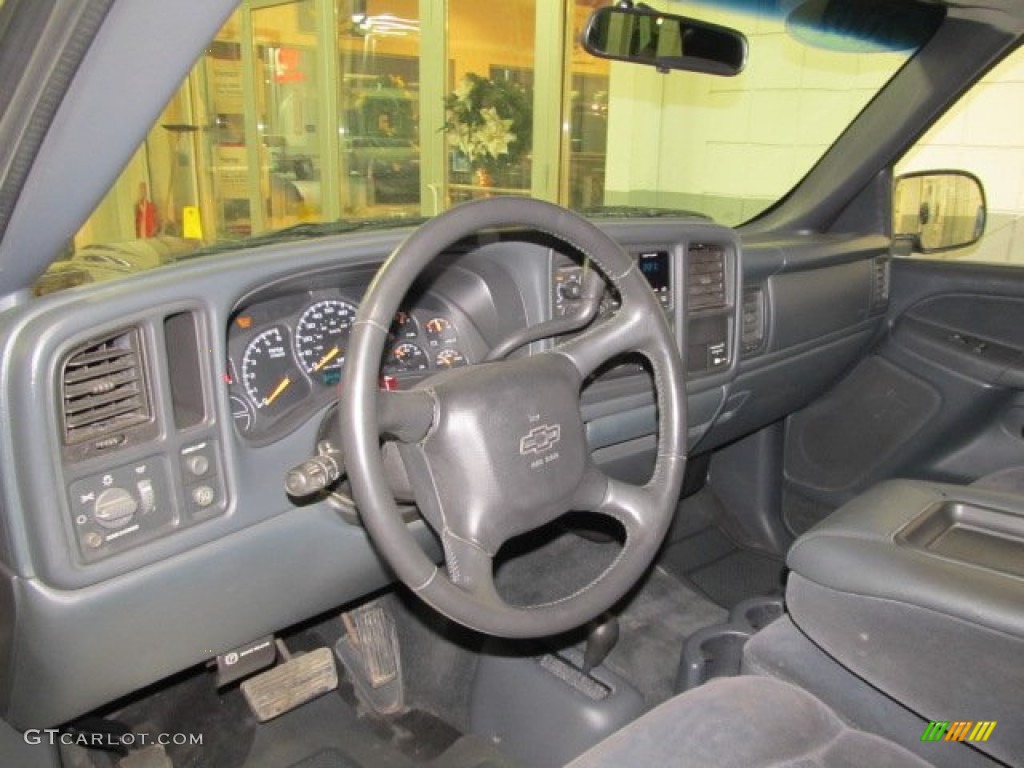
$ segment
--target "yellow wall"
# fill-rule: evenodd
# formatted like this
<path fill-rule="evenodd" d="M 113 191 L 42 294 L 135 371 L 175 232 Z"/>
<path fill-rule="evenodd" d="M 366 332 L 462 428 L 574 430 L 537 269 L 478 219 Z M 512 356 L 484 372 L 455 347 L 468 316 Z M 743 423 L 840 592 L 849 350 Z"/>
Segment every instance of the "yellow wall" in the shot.
<path fill-rule="evenodd" d="M 921 170 L 958 169 L 971 171 L 981 179 L 986 193 L 989 215 L 985 238 L 977 247 L 949 253 L 945 258 L 997 262 L 1024 262 L 1024 180 L 1024 49 L 1019 49 L 1010 58 L 990 73 L 907 154 L 897 167 L 898 173 Z"/>
<path fill-rule="evenodd" d="M 675 206 L 694 196 L 714 205 L 713 213 L 726 224 L 735 224 L 750 218 L 793 186 L 902 62 L 902 54 L 855 54 L 815 51 L 792 39 L 778 18 L 760 18 L 754 26 L 749 15 L 688 9 L 688 2 L 655 2 L 661 9 L 750 30 L 748 67 L 736 77 L 719 77 L 687 72 L 657 73 L 652 68 L 612 64 L 609 145 L 616 149 L 609 157 L 607 184 L 610 201 Z M 635 199 L 652 190 L 662 190 L 662 199 Z"/>

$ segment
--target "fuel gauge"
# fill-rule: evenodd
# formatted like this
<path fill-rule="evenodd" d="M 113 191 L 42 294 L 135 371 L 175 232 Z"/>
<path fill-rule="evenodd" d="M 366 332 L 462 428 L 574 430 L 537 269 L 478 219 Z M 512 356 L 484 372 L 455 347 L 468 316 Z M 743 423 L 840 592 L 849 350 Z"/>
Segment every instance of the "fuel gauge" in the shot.
<path fill-rule="evenodd" d="M 442 346 L 449 346 L 457 342 L 457 333 L 450 320 L 443 316 L 435 316 L 426 322 L 425 329 L 429 347 L 436 348 Z"/>

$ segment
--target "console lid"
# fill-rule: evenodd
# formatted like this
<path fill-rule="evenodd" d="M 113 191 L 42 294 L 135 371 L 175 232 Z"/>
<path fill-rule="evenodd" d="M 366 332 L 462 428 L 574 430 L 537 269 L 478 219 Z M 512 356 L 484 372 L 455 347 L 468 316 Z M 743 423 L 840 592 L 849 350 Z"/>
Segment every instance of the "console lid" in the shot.
<path fill-rule="evenodd" d="M 787 558 L 792 571 L 786 593 L 791 618 L 807 635 L 846 667 L 927 719 L 945 721 L 998 721 L 988 741 L 973 746 L 1013 766 L 1024 765 L 1024 548 L 1024 497 L 995 491 L 918 481 L 889 481 L 860 495 L 796 541 Z"/>

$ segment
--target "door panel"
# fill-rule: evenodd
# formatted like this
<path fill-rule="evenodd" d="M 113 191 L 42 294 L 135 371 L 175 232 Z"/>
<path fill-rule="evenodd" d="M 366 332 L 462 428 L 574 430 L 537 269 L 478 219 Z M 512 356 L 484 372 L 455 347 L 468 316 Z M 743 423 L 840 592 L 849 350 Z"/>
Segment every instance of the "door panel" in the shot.
<path fill-rule="evenodd" d="M 868 356 L 822 397 L 788 419 L 785 460 L 787 498 L 801 511 L 789 524 L 798 531 L 878 481 L 898 475 L 964 483 L 1008 467 L 1024 464 L 1024 272 L 1019 269 L 894 259 L 888 331 Z"/>

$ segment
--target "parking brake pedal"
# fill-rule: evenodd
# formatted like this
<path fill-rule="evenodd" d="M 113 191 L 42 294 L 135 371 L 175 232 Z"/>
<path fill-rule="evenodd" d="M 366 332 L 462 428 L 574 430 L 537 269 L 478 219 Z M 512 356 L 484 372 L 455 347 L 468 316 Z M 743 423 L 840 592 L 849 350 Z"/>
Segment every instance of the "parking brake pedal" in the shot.
<path fill-rule="evenodd" d="M 285 661 L 271 669 L 243 682 L 240 687 L 250 707 L 260 722 L 265 722 L 294 709 L 307 702 L 337 688 L 338 678 L 334 659 L 329 648 L 320 648 L 307 653 L 290 657 L 283 644 L 279 641 L 278 650 Z"/>
<path fill-rule="evenodd" d="M 341 615 L 347 632 L 335 645 L 335 652 L 349 673 L 355 688 L 361 699 L 378 714 L 394 714 L 404 709 L 404 702 L 399 643 L 394 619 L 380 601 L 374 601 Z"/>

